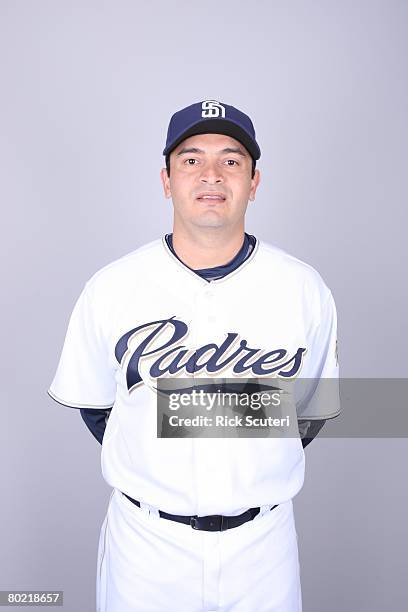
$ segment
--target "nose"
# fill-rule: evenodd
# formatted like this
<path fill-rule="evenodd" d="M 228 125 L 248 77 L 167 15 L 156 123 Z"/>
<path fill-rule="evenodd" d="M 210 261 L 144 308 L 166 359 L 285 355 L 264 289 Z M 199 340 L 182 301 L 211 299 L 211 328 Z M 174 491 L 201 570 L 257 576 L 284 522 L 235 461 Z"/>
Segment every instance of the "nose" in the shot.
<path fill-rule="evenodd" d="M 223 182 L 223 177 L 221 168 L 217 164 L 216 160 L 212 161 L 207 161 L 201 172 L 200 181 L 205 184 L 218 184 Z"/>

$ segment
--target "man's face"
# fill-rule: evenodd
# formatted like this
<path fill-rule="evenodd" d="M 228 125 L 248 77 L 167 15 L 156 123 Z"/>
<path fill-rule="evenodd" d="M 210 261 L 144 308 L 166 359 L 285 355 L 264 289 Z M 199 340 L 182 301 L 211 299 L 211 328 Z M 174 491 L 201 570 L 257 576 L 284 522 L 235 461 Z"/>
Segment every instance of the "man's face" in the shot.
<path fill-rule="evenodd" d="M 236 226 L 242 224 L 249 199 L 253 201 L 260 178 L 258 169 L 252 180 L 252 158 L 244 146 L 234 138 L 218 134 L 204 134 L 188 137 L 170 153 L 170 178 L 164 167 L 161 171 L 161 177 L 166 198 L 172 198 L 174 209 L 175 225 L 180 224 L 204 228 Z"/>

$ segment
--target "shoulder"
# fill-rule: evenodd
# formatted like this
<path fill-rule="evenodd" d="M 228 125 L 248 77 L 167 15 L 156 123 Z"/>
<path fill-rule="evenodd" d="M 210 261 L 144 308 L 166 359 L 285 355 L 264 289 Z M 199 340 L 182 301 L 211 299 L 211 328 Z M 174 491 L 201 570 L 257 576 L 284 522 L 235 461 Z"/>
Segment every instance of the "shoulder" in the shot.
<path fill-rule="evenodd" d="M 287 286 L 292 286 L 306 295 L 310 301 L 321 304 L 332 298 L 332 293 L 326 282 L 320 273 L 311 264 L 306 262 L 277 246 L 261 240 L 259 240 L 259 261 L 262 268 L 262 265 L 269 278 L 274 276 L 278 278 L 279 282 Z"/>
<path fill-rule="evenodd" d="M 143 245 L 98 269 L 87 281 L 85 286 L 90 295 L 98 294 L 99 296 L 105 292 L 110 295 L 122 286 L 128 286 L 132 280 L 136 280 L 154 266 L 155 262 L 159 260 L 162 254 L 162 238 L 159 238 Z"/>

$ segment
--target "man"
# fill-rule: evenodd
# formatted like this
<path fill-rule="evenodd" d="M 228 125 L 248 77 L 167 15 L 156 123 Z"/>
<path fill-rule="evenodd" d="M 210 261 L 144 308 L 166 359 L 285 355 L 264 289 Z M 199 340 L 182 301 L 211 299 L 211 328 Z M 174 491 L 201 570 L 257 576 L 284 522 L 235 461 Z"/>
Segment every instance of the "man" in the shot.
<path fill-rule="evenodd" d="M 87 282 L 72 312 L 58 369 L 47 393 L 58 402 L 79 409 L 88 426 L 102 444 L 102 469 L 105 480 L 114 488 L 101 530 L 98 555 L 97 612 L 173 611 L 298 612 L 302 610 L 297 541 L 292 502 L 304 480 L 304 452 L 299 436 L 196 436 L 182 427 L 180 436 L 159 436 L 158 401 L 163 380 L 190 384 L 190 391 L 199 380 L 256 381 L 262 389 L 272 377 L 276 385 L 300 377 L 313 381 L 338 378 L 336 310 L 332 294 L 318 273 L 309 265 L 245 232 L 245 215 L 249 201 L 254 201 L 261 176 L 255 165 L 261 154 L 251 119 L 240 110 L 214 100 L 205 100 L 178 111 L 170 120 L 165 148 L 166 166 L 161 172 L 164 195 L 172 200 L 174 211 L 173 232 L 140 248 L 102 268 Z M 330 402 L 315 381 L 312 392 L 295 403 L 302 438 L 310 441 L 327 419 L 339 415 L 338 395 L 334 393 Z"/>

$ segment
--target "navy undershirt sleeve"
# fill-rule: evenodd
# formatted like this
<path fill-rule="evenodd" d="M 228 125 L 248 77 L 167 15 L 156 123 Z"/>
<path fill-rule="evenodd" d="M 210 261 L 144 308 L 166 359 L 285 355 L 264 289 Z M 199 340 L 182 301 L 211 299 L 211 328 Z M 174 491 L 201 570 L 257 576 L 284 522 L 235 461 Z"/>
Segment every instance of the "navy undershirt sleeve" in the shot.
<path fill-rule="evenodd" d="M 326 421 L 325 419 L 315 420 L 309 421 L 310 424 L 305 435 L 301 440 L 303 448 L 305 448 L 317 435 L 324 425 Z M 306 422 L 299 419 L 299 425 Z"/>
<path fill-rule="evenodd" d="M 90 431 L 98 441 L 101 445 L 106 427 L 107 420 L 109 417 L 111 410 L 111 408 L 107 409 L 80 409 L 81 415 L 86 425 Z"/>

